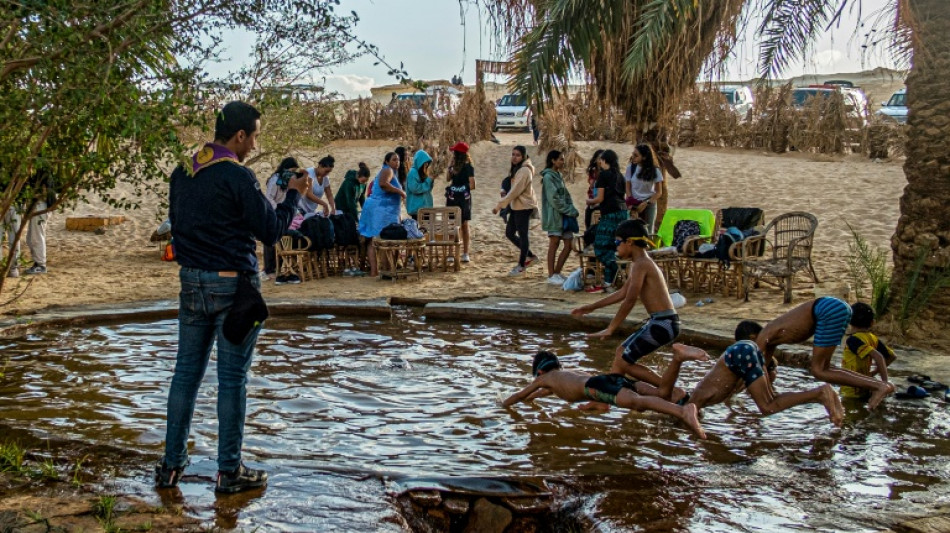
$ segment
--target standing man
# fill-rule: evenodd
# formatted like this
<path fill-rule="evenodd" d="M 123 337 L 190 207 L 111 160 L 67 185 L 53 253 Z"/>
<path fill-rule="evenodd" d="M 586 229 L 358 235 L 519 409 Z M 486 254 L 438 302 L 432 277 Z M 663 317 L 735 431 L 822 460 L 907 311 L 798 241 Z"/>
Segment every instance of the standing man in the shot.
<path fill-rule="evenodd" d="M 28 275 L 47 274 L 47 250 L 46 235 L 49 217 L 49 212 L 31 216 L 28 220 L 26 240 L 34 264 L 23 272 Z M 36 172 L 30 182 L 37 199 L 31 213 L 40 213 L 46 210 L 56 202 L 54 175 L 46 169 L 40 168 Z"/>
<path fill-rule="evenodd" d="M 255 149 L 260 127 L 260 112 L 251 105 L 241 102 L 230 102 L 217 114 L 214 142 L 208 143 L 193 157 L 192 168 L 177 167 L 170 178 L 169 213 L 180 271 L 179 344 L 167 408 L 167 431 L 164 457 L 156 469 L 157 487 L 176 487 L 188 462 L 187 442 L 199 386 L 208 364 L 212 346 L 217 341 L 218 474 L 215 491 L 230 493 L 265 486 L 267 478 L 265 471 L 246 468 L 241 460 L 246 402 L 247 375 L 260 326 L 256 325 L 238 345 L 224 338 L 222 326 L 232 306 L 240 277 L 246 275 L 259 291 L 260 285 L 255 249 L 257 240 L 272 246 L 289 226 L 300 194 L 306 189 L 306 179 L 296 175 L 290 181 L 285 199 L 274 209 L 262 193 L 255 174 L 241 164 L 249 152 Z"/>

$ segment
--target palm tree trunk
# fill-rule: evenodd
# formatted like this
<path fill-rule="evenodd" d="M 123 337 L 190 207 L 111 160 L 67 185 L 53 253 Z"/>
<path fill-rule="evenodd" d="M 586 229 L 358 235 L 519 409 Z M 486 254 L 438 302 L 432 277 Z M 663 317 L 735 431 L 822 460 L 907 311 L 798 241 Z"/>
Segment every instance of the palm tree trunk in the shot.
<path fill-rule="evenodd" d="M 896 231 L 891 241 L 895 264 L 893 294 L 897 304 L 904 297 L 904 289 L 918 257 L 926 253 L 927 258 L 923 271 L 924 278 L 936 268 L 946 268 L 950 263 L 950 38 L 950 4 L 945 0 L 910 0 L 908 4 L 912 18 L 908 21 L 913 28 L 913 65 L 906 83 L 909 110 L 907 158 L 904 167 L 907 183 L 900 201 L 900 216 Z M 950 309 L 950 290 L 944 289 L 934 295 L 930 307 L 942 321 L 946 321 L 946 311 Z"/>

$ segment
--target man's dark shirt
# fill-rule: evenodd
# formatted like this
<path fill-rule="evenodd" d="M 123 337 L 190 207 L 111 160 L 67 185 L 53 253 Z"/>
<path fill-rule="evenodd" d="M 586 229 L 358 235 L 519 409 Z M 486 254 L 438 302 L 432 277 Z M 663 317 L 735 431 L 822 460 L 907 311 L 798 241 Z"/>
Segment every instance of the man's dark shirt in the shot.
<path fill-rule="evenodd" d="M 294 215 L 299 193 L 293 189 L 288 189 L 286 198 L 274 210 L 266 199 L 253 172 L 245 166 L 229 161 L 222 161 L 202 169 L 192 176 L 182 167 L 175 168 L 170 180 L 169 213 L 177 262 L 182 266 L 211 271 L 239 271 L 257 273 L 256 239 L 268 245 L 273 245 L 288 228 Z"/>

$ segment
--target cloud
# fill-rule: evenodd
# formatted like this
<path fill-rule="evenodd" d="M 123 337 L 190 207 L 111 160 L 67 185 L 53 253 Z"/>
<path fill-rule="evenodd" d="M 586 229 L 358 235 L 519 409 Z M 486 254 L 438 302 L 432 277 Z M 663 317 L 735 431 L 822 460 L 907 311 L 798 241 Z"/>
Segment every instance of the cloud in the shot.
<path fill-rule="evenodd" d="M 348 98 L 354 98 L 360 96 L 370 96 L 370 88 L 376 85 L 374 78 L 370 77 L 350 74 L 333 74 L 325 77 L 324 82 L 327 92 L 335 91 L 341 93 Z"/>
<path fill-rule="evenodd" d="M 842 51 L 835 49 L 830 49 L 815 53 L 808 62 L 810 66 L 821 72 L 834 72 L 848 63 L 845 59 L 845 55 Z"/>

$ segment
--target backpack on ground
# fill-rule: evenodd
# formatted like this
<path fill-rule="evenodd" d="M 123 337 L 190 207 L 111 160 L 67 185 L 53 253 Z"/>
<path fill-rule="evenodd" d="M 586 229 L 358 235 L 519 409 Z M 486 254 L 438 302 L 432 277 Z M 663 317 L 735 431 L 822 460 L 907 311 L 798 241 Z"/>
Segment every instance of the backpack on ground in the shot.
<path fill-rule="evenodd" d="M 329 217 L 333 226 L 334 234 L 334 241 L 337 246 L 352 246 L 359 245 L 359 235 L 356 222 L 352 216 L 347 212 L 342 214 L 336 214 Z"/>
<path fill-rule="evenodd" d="M 682 252 L 683 246 L 687 239 L 701 234 L 701 229 L 698 221 L 691 220 L 681 220 L 676 222 L 674 228 L 672 246 L 675 246 L 678 252 Z"/>
<path fill-rule="evenodd" d="M 316 215 L 305 219 L 298 230 L 311 240 L 310 251 L 320 251 L 334 248 L 335 243 L 333 223 L 326 217 Z"/>

